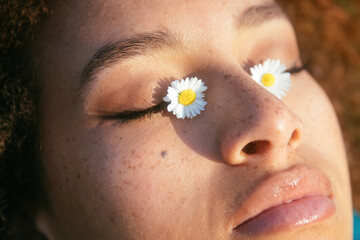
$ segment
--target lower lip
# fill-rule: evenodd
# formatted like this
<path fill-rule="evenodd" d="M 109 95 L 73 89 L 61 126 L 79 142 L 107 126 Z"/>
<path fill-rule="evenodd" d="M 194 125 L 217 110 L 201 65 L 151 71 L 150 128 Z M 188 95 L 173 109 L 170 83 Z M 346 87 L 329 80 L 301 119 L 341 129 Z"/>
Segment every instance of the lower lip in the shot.
<path fill-rule="evenodd" d="M 321 221 L 333 215 L 336 210 L 333 201 L 326 197 L 322 196 L 307 196 L 288 203 L 284 203 L 261 212 L 260 214 L 241 224 L 234 229 L 238 233 L 246 235 L 259 235 L 275 233 L 292 230 L 299 227 L 309 224 Z"/>

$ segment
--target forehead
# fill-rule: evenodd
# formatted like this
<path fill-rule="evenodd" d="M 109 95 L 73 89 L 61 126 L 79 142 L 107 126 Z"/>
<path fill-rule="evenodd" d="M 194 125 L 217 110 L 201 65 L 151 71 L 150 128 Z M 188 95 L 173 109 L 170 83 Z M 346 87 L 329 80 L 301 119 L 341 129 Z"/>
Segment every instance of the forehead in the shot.
<path fill-rule="evenodd" d="M 52 14 L 37 34 L 38 38 L 35 42 L 34 48 L 38 67 L 40 70 L 46 66 L 46 70 L 54 75 L 64 75 L 64 73 L 71 73 L 71 75 L 63 77 L 71 84 L 70 88 L 74 90 L 74 82 L 78 82 L 82 71 L 96 51 L 106 45 L 125 39 L 132 38 L 139 34 L 170 30 L 178 35 L 187 47 L 191 45 L 201 46 L 220 46 L 234 36 L 230 34 L 236 24 L 236 18 L 252 6 L 271 5 L 275 1 L 265 0 L 238 0 L 230 1 L 208 0 L 210 1 L 196 0 L 189 1 L 179 0 L 168 1 L 164 0 L 151 1 L 147 0 L 132 1 L 128 0 L 123 1 L 109 0 L 96 0 L 92 1 L 56 1 L 51 4 Z M 270 11 L 264 13 L 261 17 L 266 18 Z M 52 76 L 42 76 L 44 80 Z M 252 15 L 257 15 L 257 11 L 253 11 Z"/>
<path fill-rule="evenodd" d="M 72 33 L 79 32 L 85 26 L 95 28 L 99 26 L 118 30 L 125 36 L 130 32 L 136 32 L 138 29 L 160 27 L 166 24 L 175 26 L 179 23 L 179 19 L 185 20 L 204 26 L 208 25 L 213 22 L 213 19 L 224 14 L 228 14 L 245 8 L 251 4 L 257 4 L 273 1 L 257 0 L 225 0 L 221 1 L 217 0 L 209 0 L 205 1 L 201 0 L 174 0 L 170 1 L 164 0 L 105 0 L 81 1 L 70 1 L 56 1 L 50 6 L 53 11 L 53 24 L 61 28 L 69 30 L 72 28 L 77 30 Z M 106 26 L 102 25 L 106 21 Z"/>
<path fill-rule="evenodd" d="M 128 38 L 138 33 L 157 31 L 167 28 L 175 32 L 185 32 L 194 34 L 198 32 L 217 33 L 222 29 L 226 29 L 226 26 L 231 24 L 231 20 L 239 13 L 251 5 L 268 3 L 274 1 L 264 0 L 226 0 L 222 1 L 216 0 L 210 0 L 206 1 L 200 0 L 174 0 L 170 1 L 164 0 L 124 0 L 120 1 L 114 0 L 105 0 L 81 1 L 77 0 L 75 1 L 54 1 L 51 6 L 52 14 L 40 30 L 40 35 L 39 39 L 46 39 L 46 42 L 52 42 L 52 47 L 60 47 L 55 44 L 61 44 L 66 43 L 69 47 L 77 43 L 76 49 L 80 50 L 84 46 L 91 46 L 95 44 L 94 48 L 98 48 L 105 44 L 109 43 L 109 39 L 117 39 Z M 44 48 L 44 43 L 40 45 Z"/>

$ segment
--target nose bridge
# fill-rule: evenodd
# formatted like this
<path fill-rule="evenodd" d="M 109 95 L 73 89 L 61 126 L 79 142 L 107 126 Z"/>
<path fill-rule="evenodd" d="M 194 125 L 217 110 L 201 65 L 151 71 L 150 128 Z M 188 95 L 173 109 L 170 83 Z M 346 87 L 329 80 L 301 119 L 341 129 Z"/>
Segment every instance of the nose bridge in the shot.
<path fill-rule="evenodd" d="M 229 164 L 233 165 L 246 163 L 255 159 L 262 159 L 266 155 L 268 160 L 278 158 L 282 155 L 287 153 L 289 149 L 294 149 L 301 143 L 302 127 L 301 120 L 280 100 L 255 82 L 249 77 L 242 86 L 250 91 L 242 91 L 240 103 L 246 106 L 238 111 L 234 111 L 227 120 L 229 123 L 223 133 L 221 145 L 221 154 L 224 161 Z"/>

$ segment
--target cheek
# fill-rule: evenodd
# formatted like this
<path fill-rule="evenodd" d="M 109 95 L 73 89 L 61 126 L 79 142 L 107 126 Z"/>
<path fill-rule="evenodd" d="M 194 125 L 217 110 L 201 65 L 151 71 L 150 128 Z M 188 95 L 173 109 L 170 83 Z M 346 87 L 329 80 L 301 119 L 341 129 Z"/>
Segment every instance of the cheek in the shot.
<path fill-rule="evenodd" d="M 174 157 L 178 155 L 170 144 L 154 139 L 154 143 L 147 142 L 146 137 L 130 139 L 123 138 L 118 134 L 114 134 L 107 138 L 90 138 L 86 143 L 81 144 L 70 138 L 69 142 L 64 144 L 62 148 L 63 154 L 52 151 L 44 154 L 44 159 L 49 159 L 44 165 L 46 174 L 45 180 L 48 197 L 58 225 L 63 229 L 71 229 L 68 233 L 77 233 L 81 236 L 86 236 L 86 232 L 78 233 L 90 226 L 93 230 L 92 235 L 98 233 L 100 240 L 103 232 L 113 232 L 121 226 L 121 235 L 137 231 L 138 225 L 149 226 L 146 222 L 153 218 L 158 222 L 165 222 L 164 212 L 171 212 L 172 204 L 178 201 L 185 201 L 184 196 L 180 198 L 176 195 L 176 189 L 182 188 L 183 175 L 182 168 L 177 165 L 183 160 Z M 123 136 L 133 136 L 130 134 L 123 134 Z M 153 226 L 162 225 L 153 223 Z M 97 219 L 96 223 L 92 219 Z"/>
<path fill-rule="evenodd" d="M 182 188 L 184 169 L 181 165 L 184 160 L 176 149 L 173 144 L 168 142 L 163 132 L 169 135 L 169 128 L 163 131 L 156 127 L 157 133 L 152 130 L 139 131 L 128 127 L 126 132 L 115 129 L 105 138 L 100 139 L 89 144 L 81 144 L 89 147 L 80 152 L 87 153 L 77 159 L 83 159 L 79 167 L 81 178 L 73 187 L 71 194 L 76 194 L 79 203 L 74 203 L 84 205 L 84 213 L 91 212 L 92 216 L 98 218 L 100 222 L 108 224 L 114 228 L 120 225 L 129 231 L 135 231 L 139 224 L 148 221 L 150 217 L 158 222 L 162 222 L 163 212 L 172 212 L 172 203 L 176 206 L 176 201 L 185 201 L 184 196 L 186 195 L 183 190 L 176 191 Z M 177 196 L 176 193 L 182 193 L 182 197 Z"/>
<path fill-rule="evenodd" d="M 293 81 L 293 85 L 289 95 L 284 100 L 287 106 L 299 116 L 303 123 L 303 141 L 297 152 L 304 157 L 310 164 L 324 170 L 331 178 L 335 194 L 340 201 L 340 205 L 345 205 L 351 200 L 347 199 L 350 195 L 350 188 L 344 186 L 350 186 L 349 179 L 348 165 L 340 128 L 338 123 L 337 118 L 331 103 L 323 91 L 313 79 L 308 74 L 304 73 Z"/>
<path fill-rule="evenodd" d="M 285 104 L 296 114 L 299 116 L 303 124 L 303 143 L 323 151 L 324 156 L 329 159 L 333 158 L 334 154 L 336 155 L 340 154 L 343 159 L 342 155 L 344 151 L 342 147 L 343 146 L 341 133 L 334 110 L 329 100 L 324 92 L 311 76 L 305 72 L 293 79 L 293 86 L 292 86 L 288 96 L 284 100 Z"/>

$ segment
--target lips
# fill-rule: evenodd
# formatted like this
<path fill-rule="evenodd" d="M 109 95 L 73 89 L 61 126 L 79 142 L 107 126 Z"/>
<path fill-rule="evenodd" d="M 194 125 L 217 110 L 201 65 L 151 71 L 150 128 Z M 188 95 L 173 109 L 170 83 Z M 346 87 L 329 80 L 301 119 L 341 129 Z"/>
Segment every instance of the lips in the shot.
<path fill-rule="evenodd" d="M 331 184 L 328 178 L 321 172 L 317 169 L 306 165 L 297 165 L 289 169 L 272 174 L 267 178 L 259 183 L 240 207 L 235 212 L 234 216 L 230 222 L 230 226 L 233 231 L 245 235 L 258 235 L 286 231 L 323 220 L 331 216 L 335 213 L 335 205 L 331 199 L 332 193 Z"/>

